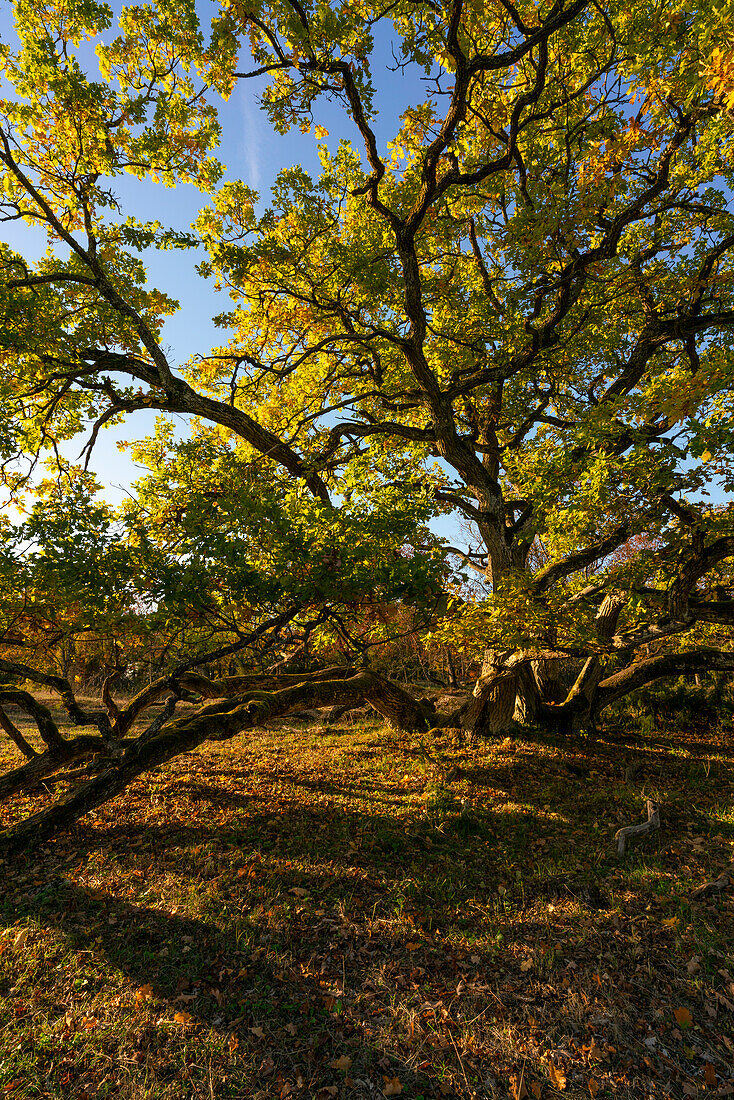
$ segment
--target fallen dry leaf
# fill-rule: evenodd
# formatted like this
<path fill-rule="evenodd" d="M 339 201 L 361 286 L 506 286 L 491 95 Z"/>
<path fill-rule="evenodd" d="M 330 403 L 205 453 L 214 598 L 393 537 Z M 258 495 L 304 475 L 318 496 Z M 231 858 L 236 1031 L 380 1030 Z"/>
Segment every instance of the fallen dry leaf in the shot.
<path fill-rule="evenodd" d="M 387 1097 L 398 1095 L 403 1092 L 403 1087 L 398 1078 L 396 1077 L 391 1078 L 383 1077 L 384 1082 L 383 1095 Z"/>
<path fill-rule="evenodd" d="M 559 1091 L 565 1090 L 567 1086 L 567 1080 L 565 1072 L 561 1067 L 556 1066 L 553 1062 L 549 1062 L 548 1065 L 549 1076 L 552 1083 Z"/>
<path fill-rule="evenodd" d="M 536 1081 L 531 1084 L 530 1088 L 532 1093 L 536 1100 L 540 1100 L 542 1093 L 542 1087 L 540 1083 Z"/>
<path fill-rule="evenodd" d="M 692 1026 L 693 1022 L 692 1015 L 688 1008 L 682 1006 L 674 1009 L 674 1016 L 679 1026 L 685 1028 Z"/>
<path fill-rule="evenodd" d="M 147 983 L 137 989 L 135 996 L 136 1005 L 139 1006 L 146 1002 L 151 1000 L 153 996 L 152 984 Z"/>
<path fill-rule="evenodd" d="M 688 962 L 686 968 L 689 976 L 693 976 L 700 971 L 700 956 L 694 955 Z"/>
<path fill-rule="evenodd" d="M 344 1071 L 348 1071 L 352 1063 L 352 1059 L 348 1055 L 343 1055 L 330 1063 L 330 1068 Z"/>
<path fill-rule="evenodd" d="M 512 1100 L 524 1100 L 528 1095 L 528 1091 L 525 1083 L 524 1071 L 518 1075 L 512 1075 L 510 1078 L 510 1091 Z"/>
<path fill-rule="evenodd" d="M 261 1040 L 265 1038 L 265 1034 L 263 1028 L 259 1026 L 249 1028 L 251 1032 L 257 1038 Z"/>
<path fill-rule="evenodd" d="M 174 1022 L 186 1026 L 193 1021 L 193 1016 L 189 1013 L 185 1011 L 179 1011 L 174 1014 Z"/>
<path fill-rule="evenodd" d="M 533 964 L 533 958 L 526 958 L 521 962 L 520 967 L 521 972 L 528 972 L 532 968 Z"/>
<path fill-rule="evenodd" d="M 14 948 L 23 948 L 27 942 L 30 935 L 30 928 L 26 927 L 17 934 L 14 940 Z"/>
<path fill-rule="evenodd" d="M 717 1075 L 714 1066 L 710 1062 L 706 1062 L 704 1066 L 704 1077 L 707 1088 L 715 1088 L 717 1084 Z"/>
<path fill-rule="evenodd" d="M 591 1097 L 595 1098 L 598 1092 L 600 1086 L 597 1080 L 591 1077 L 588 1082 L 588 1087 Z"/>

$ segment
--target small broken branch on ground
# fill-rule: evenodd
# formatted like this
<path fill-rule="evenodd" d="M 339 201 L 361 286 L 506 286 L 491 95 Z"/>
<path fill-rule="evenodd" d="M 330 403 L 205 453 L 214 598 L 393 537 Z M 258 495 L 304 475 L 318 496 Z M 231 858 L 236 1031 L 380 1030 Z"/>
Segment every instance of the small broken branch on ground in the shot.
<path fill-rule="evenodd" d="M 660 819 L 659 804 L 649 798 L 646 805 L 647 811 L 647 821 L 634 825 L 621 828 L 617 831 L 614 838 L 617 844 L 617 852 L 620 857 L 624 855 L 628 838 L 635 836 L 643 836 L 660 828 Z"/>
<path fill-rule="evenodd" d="M 720 895 L 727 889 L 734 886 L 734 863 L 729 868 L 722 873 L 717 879 L 706 883 L 692 892 L 691 896 L 691 900 L 698 900 L 715 895 Z"/>

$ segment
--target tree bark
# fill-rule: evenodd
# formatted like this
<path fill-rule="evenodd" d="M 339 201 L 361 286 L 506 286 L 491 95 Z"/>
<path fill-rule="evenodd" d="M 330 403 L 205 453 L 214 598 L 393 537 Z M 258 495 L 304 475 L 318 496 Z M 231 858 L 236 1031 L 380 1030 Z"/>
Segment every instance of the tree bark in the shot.
<path fill-rule="evenodd" d="M 425 732 L 433 726 L 435 717 L 435 706 L 426 699 L 417 700 L 411 695 L 390 681 L 380 678 L 377 685 L 365 696 L 366 700 L 374 710 L 384 718 L 390 728 L 396 731 L 413 732 Z"/>
<path fill-rule="evenodd" d="M 473 691 L 472 697 L 462 716 L 462 725 L 472 736 L 487 737 L 509 733 L 514 724 L 520 671 L 517 667 L 511 670 L 502 669 L 500 656 L 494 651 L 486 651 L 481 674 Z"/>

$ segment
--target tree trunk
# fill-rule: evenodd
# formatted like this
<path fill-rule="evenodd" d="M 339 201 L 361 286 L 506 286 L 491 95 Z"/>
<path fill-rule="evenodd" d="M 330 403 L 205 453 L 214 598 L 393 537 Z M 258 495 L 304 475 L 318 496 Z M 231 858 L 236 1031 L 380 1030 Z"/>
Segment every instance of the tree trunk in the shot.
<path fill-rule="evenodd" d="M 366 695 L 367 701 L 373 709 L 379 713 L 393 730 L 409 732 L 424 732 L 431 728 L 435 714 L 435 706 L 427 700 L 418 700 L 391 681 L 380 679 L 376 687 Z"/>
<path fill-rule="evenodd" d="M 471 699 L 462 716 L 462 725 L 471 735 L 480 737 L 495 736 L 509 733 L 514 725 L 520 672 L 519 668 L 508 671 L 502 669 L 499 655 L 494 650 L 488 650 L 485 655 L 481 674 L 474 688 Z"/>

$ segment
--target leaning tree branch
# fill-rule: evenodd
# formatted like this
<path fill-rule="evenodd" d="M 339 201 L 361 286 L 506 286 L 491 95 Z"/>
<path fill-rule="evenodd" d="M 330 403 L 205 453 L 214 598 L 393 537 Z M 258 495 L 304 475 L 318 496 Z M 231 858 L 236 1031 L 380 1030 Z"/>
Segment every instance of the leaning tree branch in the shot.
<path fill-rule="evenodd" d="M 291 712 L 327 705 L 357 704 L 366 701 L 392 721 L 404 728 L 425 731 L 430 727 L 428 707 L 366 668 L 343 679 L 321 680 L 295 683 L 271 692 L 252 691 L 243 697 L 225 698 L 199 709 L 196 713 L 168 723 L 154 737 L 138 737 L 101 773 L 68 793 L 52 806 L 11 827 L 0 835 L 0 853 L 5 856 L 22 851 L 57 834 L 71 825 L 86 813 L 119 794 L 136 778 L 147 771 L 199 746 L 207 740 L 222 741 Z M 27 776 L 34 765 L 39 771 L 39 762 L 32 761 L 24 767 Z"/>
<path fill-rule="evenodd" d="M 599 683 L 593 710 L 598 713 L 616 700 L 625 696 L 634 690 L 664 677 L 714 671 L 734 671 L 734 652 L 726 652 L 708 647 L 700 647 L 686 651 L 664 654 L 637 662 L 614 673 Z"/>
<path fill-rule="evenodd" d="M 85 711 L 79 705 L 68 680 L 62 676 L 41 672 L 23 663 L 0 659 L 0 673 L 15 678 L 23 679 L 42 686 L 48 687 L 58 694 L 70 718 L 75 725 L 99 724 L 100 715 Z"/>
<path fill-rule="evenodd" d="M 11 720 L 3 708 L 0 706 L 0 726 L 15 745 L 28 759 L 32 759 L 38 755 L 35 750 L 28 742 L 20 731 Z"/>
<path fill-rule="evenodd" d="M 73 763 L 97 754 L 107 755 L 108 747 L 99 734 L 82 734 L 65 742 L 61 753 L 53 753 L 49 751 L 36 755 L 30 760 L 0 777 L 0 798 L 10 797 L 20 791 L 35 787 L 43 780 Z"/>
<path fill-rule="evenodd" d="M 61 735 L 50 711 L 33 697 L 30 693 L 15 687 L 0 686 L 0 704 L 8 702 L 15 705 L 31 716 L 36 723 L 40 735 L 51 754 L 64 755 L 66 741 Z"/>
<path fill-rule="evenodd" d="M 533 583 L 534 590 L 538 594 L 547 591 L 558 581 L 603 558 L 612 552 L 629 538 L 629 528 L 627 523 L 623 523 L 602 539 L 590 545 L 583 550 L 570 555 L 560 561 L 547 565 L 536 574 Z"/>

